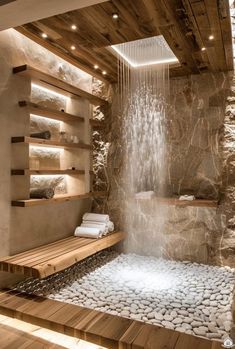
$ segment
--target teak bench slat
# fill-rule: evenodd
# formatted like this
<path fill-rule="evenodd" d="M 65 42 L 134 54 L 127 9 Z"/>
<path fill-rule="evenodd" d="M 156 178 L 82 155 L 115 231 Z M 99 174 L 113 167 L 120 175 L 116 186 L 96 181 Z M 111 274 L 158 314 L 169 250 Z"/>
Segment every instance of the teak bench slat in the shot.
<path fill-rule="evenodd" d="M 12 273 L 21 274 L 30 277 L 43 278 L 58 272 L 98 252 L 114 245 L 121 241 L 125 238 L 125 232 L 114 232 L 99 239 L 83 238 L 73 236 L 68 238 L 64 239 L 14 255 L 3 258 L 0 259 L 0 271 L 4 271 Z"/>

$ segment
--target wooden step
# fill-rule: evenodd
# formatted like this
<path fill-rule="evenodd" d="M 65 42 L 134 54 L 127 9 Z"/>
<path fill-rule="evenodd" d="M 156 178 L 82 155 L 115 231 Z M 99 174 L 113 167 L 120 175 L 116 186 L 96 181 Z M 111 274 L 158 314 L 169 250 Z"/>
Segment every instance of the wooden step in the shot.
<path fill-rule="evenodd" d="M 100 346 L 111 349 L 222 349 L 221 342 L 195 336 L 154 325 L 115 315 L 113 315 L 79 306 L 32 295 L 25 294 L 14 291 L 2 291 L 0 294 L 0 311 L 3 315 L 14 317 L 38 326 L 62 333 L 88 341 Z"/>
<path fill-rule="evenodd" d="M 38 104 L 27 101 L 19 101 L 18 103 L 20 107 L 26 107 L 29 113 L 44 117 L 46 118 L 53 119 L 66 122 L 84 122 L 84 118 L 80 116 L 76 116 L 68 113 L 57 110 L 55 110 L 42 106 Z"/>
<path fill-rule="evenodd" d="M 91 145 L 80 142 L 81 143 L 64 143 L 57 141 L 52 140 L 48 140 L 36 138 L 26 136 L 22 136 L 18 137 L 12 137 L 11 143 L 22 143 L 40 146 L 52 147 L 67 148 L 77 148 L 91 150 L 92 148 L 92 146 Z"/>
<path fill-rule="evenodd" d="M 57 92 L 65 95 L 71 97 L 81 97 L 88 100 L 91 104 L 96 105 L 108 105 L 108 102 L 79 88 L 72 85 L 49 74 L 43 72 L 28 65 L 23 65 L 13 68 L 13 73 L 16 74 L 31 77 L 31 79 L 38 82 L 43 85 L 47 85 L 47 87 L 57 91 Z"/>
<path fill-rule="evenodd" d="M 186 200 L 180 200 L 177 198 L 170 198 L 158 197 L 154 197 L 150 199 L 139 199 L 135 198 L 135 200 L 139 202 L 141 205 L 142 201 L 143 203 L 148 202 L 152 200 L 154 200 L 157 204 L 162 205 L 177 206 L 184 207 L 188 206 L 197 207 L 218 207 L 218 201 L 214 200 L 199 199 L 191 200 L 192 201 Z"/>
<path fill-rule="evenodd" d="M 98 192 L 92 192 L 76 195 L 67 195 L 69 194 L 63 195 L 56 195 L 51 199 L 33 199 L 17 200 L 13 200 L 11 203 L 12 206 L 17 207 L 28 207 L 42 205 L 55 204 L 80 200 L 82 199 L 98 197 L 103 197 L 107 196 L 107 192 L 103 192 L 102 191 Z"/>
<path fill-rule="evenodd" d="M 38 170 L 34 169 L 12 169 L 11 171 L 11 175 L 57 175 L 55 174 L 62 175 L 83 175 L 85 174 L 85 170 L 77 170 L 68 169 L 64 170 L 60 169 L 42 169 Z"/>
<path fill-rule="evenodd" d="M 114 245 L 121 241 L 125 238 L 125 232 L 113 232 L 99 239 L 82 238 L 73 236 L 57 241 L 53 243 L 41 246 L 21 253 L 3 258 L 0 258 L 0 271 L 4 271 L 12 273 L 21 274 L 38 278 L 43 278 L 65 269 L 78 262 L 98 252 Z"/>
<path fill-rule="evenodd" d="M 65 349 L 64 344 L 63 346 L 56 344 L 55 345 L 51 339 L 46 340 L 41 338 L 33 333 L 28 333 L 27 327 L 24 323 L 20 323 L 22 329 L 17 329 L 14 323 L 15 320 L 12 320 L 12 327 L 10 319 L 6 316 L 6 320 L 1 323 L 0 324 L 1 349 L 11 349 L 9 348 L 16 349 L 54 349 Z"/>

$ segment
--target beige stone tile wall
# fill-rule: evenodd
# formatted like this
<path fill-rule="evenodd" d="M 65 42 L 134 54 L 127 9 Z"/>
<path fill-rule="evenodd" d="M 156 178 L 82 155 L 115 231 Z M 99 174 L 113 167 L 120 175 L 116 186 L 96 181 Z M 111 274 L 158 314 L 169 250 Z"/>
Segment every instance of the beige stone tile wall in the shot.
<path fill-rule="evenodd" d="M 0 152 L 0 230 L 1 236 L 0 257 L 16 253 L 71 235 L 76 227 L 81 221 L 82 214 L 90 210 L 91 204 L 90 199 L 54 205 L 38 206 L 26 208 L 11 207 L 11 199 L 26 199 L 29 195 L 30 177 L 23 177 L 19 178 L 10 176 L 10 168 L 29 168 L 29 149 L 27 145 L 11 145 L 11 137 L 27 135 L 32 131 L 48 129 L 52 132 L 53 138 L 58 137 L 59 127 L 64 129 L 69 133 L 76 133 L 79 139 L 87 143 L 90 141 L 89 120 L 92 111 L 89 104 L 81 100 L 64 100 L 57 96 L 53 96 L 34 87 L 31 95 L 31 86 L 30 79 L 12 75 L 12 67 L 27 64 L 51 74 L 85 90 L 90 92 L 92 85 L 92 77 L 69 64 L 12 29 L 0 33 L 0 137 L 1 141 Z M 27 100 L 32 97 L 33 101 L 52 108 L 64 109 L 68 112 L 80 115 L 85 117 L 85 126 L 79 122 L 75 130 L 70 124 L 56 125 L 51 121 L 42 120 L 39 122 L 34 120 L 30 122 L 29 115 L 23 108 L 19 108 L 17 104 L 19 100 Z M 43 169 L 47 167 L 58 168 L 67 168 L 71 166 L 76 166 L 81 169 L 85 169 L 87 174 L 91 167 L 90 152 L 65 150 L 59 155 L 52 154 L 47 151 L 43 154 L 36 150 L 36 155 L 41 156 Z M 82 193 L 90 190 L 90 182 L 88 176 L 70 179 L 58 178 L 54 182 L 57 192 Z M 0 276 L 0 287 L 6 286 L 15 277 L 3 272 Z M 37 180 L 33 180 L 30 185 L 40 185 Z"/>

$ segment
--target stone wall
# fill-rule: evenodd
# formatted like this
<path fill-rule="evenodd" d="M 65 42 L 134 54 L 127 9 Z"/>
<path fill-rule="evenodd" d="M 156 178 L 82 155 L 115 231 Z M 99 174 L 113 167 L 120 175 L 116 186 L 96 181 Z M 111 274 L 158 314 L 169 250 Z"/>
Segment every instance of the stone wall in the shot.
<path fill-rule="evenodd" d="M 235 246 L 232 230 L 235 226 L 233 218 L 233 170 L 234 161 L 232 153 L 234 145 L 233 124 L 233 116 L 225 116 L 226 98 L 230 95 L 231 73 L 212 73 L 172 79 L 170 83 L 170 96 L 167 114 L 167 156 L 168 170 L 166 176 L 166 197 L 172 197 L 187 194 L 193 194 L 196 198 L 220 200 L 220 208 L 160 206 L 156 200 L 136 201 L 126 196 L 125 189 L 125 179 L 122 173 L 124 157 L 122 142 L 122 117 L 118 112 L 117 98 L 114 98 L 112 114 L 107 117 L 107 124 L 104 130 L 93 134 L 98 156 L 94 159 L 96 171 L 95 185 L 96 189 L 109 191 L 108 201 L 102 202 L 97 202 L 94 209 L 98 211 L 108 211 L 117 228 L 122 229 L 128 229 L 128 238 L 124 245 L 124 250 L 141 254 L 150 254 L 170 258 L 215 264 L 235 265 L 233 250 Z M 235 107 L 235 98 L 230 98 L 226 114 L 232 114 Z"/>

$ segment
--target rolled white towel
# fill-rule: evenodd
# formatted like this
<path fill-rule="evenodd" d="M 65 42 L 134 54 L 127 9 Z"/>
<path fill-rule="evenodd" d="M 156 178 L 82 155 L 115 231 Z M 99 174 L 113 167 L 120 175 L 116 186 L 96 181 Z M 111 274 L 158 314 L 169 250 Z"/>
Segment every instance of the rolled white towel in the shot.
<path fill-rule="evenodd" d="M 114 230 L 114 223 L 111 221 L 109 221 L 107 225 L 108 225 L 108 230 L 109 232 L 113 232 Z"/>
<path fill-rule="evenodd" d="M 83 216 L 83 220 L 86 221 L 95 221 L 99 222 L 106 223 L 109 221 L 109 215 L 105 214 L 88 213 L 85 213 Z"/>
<path fill-rule="evenodd" d="M 82 222 L 81 227 L 86 227 L 97 228 L 101 230 L 102 231 L 102 235 L 103 235 L 107 234 L 109 230 L 108 231 L 108 226 L 104 223 L 100 223 L 98 224 L 94 222 L 90 221 L 85 221 L 87 222 Z"/>
<path fill-rule="evenodd" d="M 92 238 L 96 239 L 101 237 L 102 235 L 102 230 L 98 228 L 86 227 L 82 227 L 80 226 L 75 229 L 74 235 L 78 237 L 83 237 Z"/>
<path fill-rule="evenodd" d="M 188 201 L 192 201 L 195 200 L 195 196 L 193 195 L 183 195 L 179 197 L 179 200 L 184 201 L 184 200 Z"/>
<path fill-rule="evenodd" d="M 138 199 L 150 199 L 154 197 L 155 196 L 155 192 L 153 191 L 145 191 L 141 192 L 135 193 L 135 198 Z"/>

